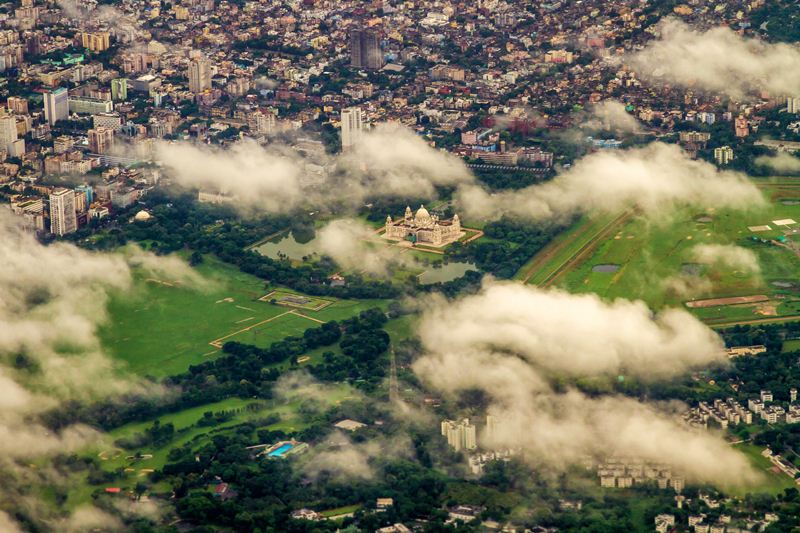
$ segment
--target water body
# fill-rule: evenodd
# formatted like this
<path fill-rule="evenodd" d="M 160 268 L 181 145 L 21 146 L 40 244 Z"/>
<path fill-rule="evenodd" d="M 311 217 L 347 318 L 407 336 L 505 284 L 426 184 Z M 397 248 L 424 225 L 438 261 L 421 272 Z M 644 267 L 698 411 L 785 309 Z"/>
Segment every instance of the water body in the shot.
<path fill-rule="evenodd" d="M 687 275 L 694 276 L 698 276 L 702 273 L 703 265 L 699 263 L 684 263 L 681 267 L 681 273 Z"/>
<path fill-rule="evenodd" d="M 454 280 L 459 278 L 470 271 L 478 271 L 474 264 L 463 262 L 451 262 L 440 267 L 442 268 L 432 268 L 419 275 L 418 278 L 421 284 L 426 285 L 436 283 L 442 283 Z"/>
<path fill-rule="evenodd" d="M 316 245 L 316 238 L 304 243 L 299 242 L 292 232 L 272 239 L 257 246 L 255 249 L 260 254 L 273 259 L 277 259 L 282 255 L 287 257 L 292 260 L 300 261 L 305 257 L 314 254 L 318 248 Z"/>
<path fill-rule="evenodd" d="M 708 223 L 713 221 L 712 217 L 706 216 L 701 216 L 697 218 L 696 221 L 702 223 Z"/>
<path fill-rule="evenodd" d="M 592 272 L 607 273 L 614 273 L 619 271 L 621 267 L 617 264 L 599 264 L 592 267 Z"/>
<path fill-rule="evenodd" d="M 780 202 L 784 205 L 794 206 L 795 205 L 800 205 L 800 200 L 792 199 L 786 199 L 788 200 L 783 200 Z"/>
<path fill-rule="evenodd" d="M 774 281 L 770 283 L 775 287 L 782 288 L 790 288 L 794 287 L 794 283 L 786 281 Z"/>

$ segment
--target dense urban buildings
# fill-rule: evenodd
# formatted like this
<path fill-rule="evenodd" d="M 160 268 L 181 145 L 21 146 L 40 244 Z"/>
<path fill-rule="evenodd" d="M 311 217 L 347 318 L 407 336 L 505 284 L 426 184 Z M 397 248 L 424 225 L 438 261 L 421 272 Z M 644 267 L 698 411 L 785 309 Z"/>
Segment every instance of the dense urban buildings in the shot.
<path fill-rule="evenodd" d="M 221 531 L 423 532 L 427 531 L 785 533 L 799 530 L 800 370 L 800 94 L 800 5 L 790 0 L 552 0 L 419 1 L 297 0 L 68 1 L 14 0 L 0 14 L 0 363 L 1 530 L 163 533 Z"/>

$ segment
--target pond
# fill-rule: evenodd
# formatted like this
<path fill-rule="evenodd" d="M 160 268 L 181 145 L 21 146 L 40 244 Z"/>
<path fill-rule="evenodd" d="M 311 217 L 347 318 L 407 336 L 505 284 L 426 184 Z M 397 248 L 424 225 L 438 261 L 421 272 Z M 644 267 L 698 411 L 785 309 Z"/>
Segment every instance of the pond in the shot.
<path fill-rule="evenodd" d="M 800 200 L 792 199 L 786 199 L 781 201 L 782 204 L 785 205 L 791 206 L 800 205 Z"/>
<path fill-rule="evenodd" d="M 614 273 L 618 272 L 621 267 L 617 264 L 599 264 L 592 267 L 592 272 L 607 273 Z"/>
<path fill-rule="evenodd" d="M 703 273 L 704 265 L 699 263 L 683 263 L 681 267 L 681 273 L 686 275 L 693 276 L 699 276 Z"/>
<path fill-rule="evenodd" d="M 775 287 L 782 288 L 790 288 L 794 287 L 794 283 L 787 281 L 774 281 L 770 283 Z"/>
<path fill-rule="evenodd" d="M 280 255 L 285 256 L 292 260 L 300 261 L 306 256 L 314 254 L 317 251 L 316 238 L 304 243 L 297 241 L 293 233 L 288 233 L 260 244 L 254 248 L 260 254 L 273 259 L 278 259 Z"/>
<path fill-rule="evenodd" d="M 442 264 L 441 268 L 431 268 L 418 276 L 420 283 L 426 285 L 436 283 L 442 283 L 454 280 L 459 278 L 469 271 L 478 271 L 474 264 L 463 262 L 451 262 L 447 264 Z"/>

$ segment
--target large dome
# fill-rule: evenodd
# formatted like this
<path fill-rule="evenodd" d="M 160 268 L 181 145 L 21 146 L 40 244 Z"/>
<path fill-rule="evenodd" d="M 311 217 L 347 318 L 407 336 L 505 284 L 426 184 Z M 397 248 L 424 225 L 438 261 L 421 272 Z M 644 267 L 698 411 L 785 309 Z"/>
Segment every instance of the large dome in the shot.
<path fill-rule="evenodd" d="M 430 219 L 430 215 L 428 211 L 425 209 L 424 205 L 420 205 L 422 206 L 416 211 L 415 215 L 415 219 L 420 220 L 425 220 Z"/>

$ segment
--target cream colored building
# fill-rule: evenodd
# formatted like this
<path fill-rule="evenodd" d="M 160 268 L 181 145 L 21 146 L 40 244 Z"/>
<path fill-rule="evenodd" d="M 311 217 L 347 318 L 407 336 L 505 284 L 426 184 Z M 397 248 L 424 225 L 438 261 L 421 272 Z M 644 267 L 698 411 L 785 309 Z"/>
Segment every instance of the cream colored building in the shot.
<path fill-rule="evenodd" d="M 449 445 L 455 449 L 455 451 L 470 450 L 477 448 L 476 433 L 476 427 L 470 423 L 468 419 L 464 418 L 461 422 L 457 422 L 449 420 L 445 420 L 441 422 L 441 434 L 446 437 Z"/>
<path fill-rule="evenodd" d="M 394 240 L 409 240 L 416 244 L 423 244 L 433 246 L 443 246 L 456 241 L 464 235 L 459 218 L 457 214 L 450 220 L 440 220 L 438 216 L 429 213 L 424 206 L 420 206 L 416 213 L 412 214 L 410 207 L 406 208 L 403 218 L 396 221 L 387 215 L 383 237 Z"/>

